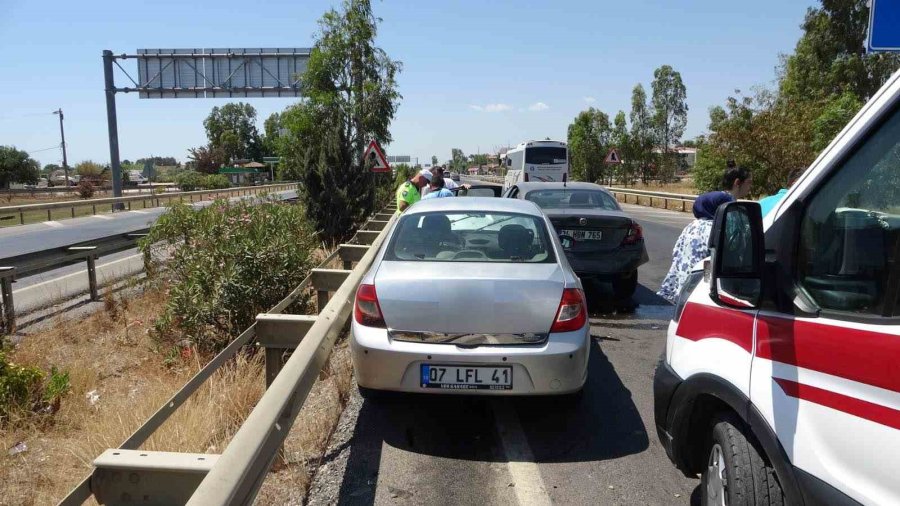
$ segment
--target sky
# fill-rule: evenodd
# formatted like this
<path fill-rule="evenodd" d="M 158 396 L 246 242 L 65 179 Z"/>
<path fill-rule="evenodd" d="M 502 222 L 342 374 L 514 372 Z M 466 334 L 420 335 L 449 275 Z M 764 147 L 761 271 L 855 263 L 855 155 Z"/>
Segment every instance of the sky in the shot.
<path fill-rule="evenodd" d="M 685 140 L 707 131 L 709 107 L 723 103 L 734 90 L 773 85 L 780 54 L 791 52 L 801 34 L 800 23 L 812 0 L 757 0 L 751 3 L 722 0 L 489 0 L 373 0 L 375 14 L 382 19 L 377 43 L 404 66 L 398 80 L 403 99 L 391 126 L 393 143 L 385 148 L 388 155 L 410 155 L 427 164 L 433 154 L 445 162 L 454 146 L 467 153 L 488 152 L 529 139 L 565 139 L 567 127 L 579 112 L 593 105 L 613 117 L 618 110 L 629 111 L 632 87 L 641 82 L 649 93 L 654 69 L 666 63 L 682 74 L 689 110 Z M 28 151 L 42 164 L 61 162 L 58 118 L 51 111 L 63 108 L 69 165 L 88 159 L 107 164 L 109 155 L 101 54 L 107 48 L 118 54 L 142 48 L 246 47 L 309 47 L 314 43 L 318 18 L 338 0 L 271 1 L 215 0 L 132 2 L 49 0 L 0 0 L 0 143 Z M 120 151 L 122 160 L 155 155 L 187 160 L 187 149 L 207 143 L 202 123 L 212 107 L 224 105 L 229 99 L 139 99 L 135 94 L 117 94 Z M 260 132 L 264 119 L 297 99 L 243 99 L 257 108 Z M 125 60 L 123 67 L 135 76 L 135 60 Z M 128 78 L 117 70 L 116 83 L 123 87 Z"/>

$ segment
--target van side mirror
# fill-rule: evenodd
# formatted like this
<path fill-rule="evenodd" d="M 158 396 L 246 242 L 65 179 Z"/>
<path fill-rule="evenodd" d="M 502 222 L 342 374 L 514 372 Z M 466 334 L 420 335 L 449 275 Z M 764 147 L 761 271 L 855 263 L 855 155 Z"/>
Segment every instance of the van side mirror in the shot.
<path fill-rule="evenodd" d="M 711 256 L 710 295 L 713 301 L 720 305 L 740 309 L 750 309 L 759 307 L 763 291 L 764 243 L 761 209 L 757 202 L 730 202 L 719 207 L 714 220 L 709 242 Z"/>

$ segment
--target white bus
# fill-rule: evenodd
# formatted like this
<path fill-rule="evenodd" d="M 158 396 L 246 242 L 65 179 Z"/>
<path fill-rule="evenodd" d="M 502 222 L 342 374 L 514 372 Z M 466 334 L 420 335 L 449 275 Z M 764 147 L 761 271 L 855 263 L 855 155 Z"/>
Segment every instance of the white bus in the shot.
<path fill-rule="evenodd" d="M 504 183 L 504 191 L 519 182 L 561 182 L 568 177 L 569 168 L 566 142 L 545 140 L 524 141 L 505 154 L 505 162 L 507 173 Z"/>

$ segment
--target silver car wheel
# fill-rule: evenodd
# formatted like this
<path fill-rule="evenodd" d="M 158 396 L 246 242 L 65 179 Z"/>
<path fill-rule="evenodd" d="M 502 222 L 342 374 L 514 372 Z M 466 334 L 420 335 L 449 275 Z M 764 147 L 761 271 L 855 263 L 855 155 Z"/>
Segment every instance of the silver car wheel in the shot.
<path fill-rule="evenodd" d="M 711 449 L 709 459 L 707 473 L 707 484 L 706 489 L 707 499 L 706 504 L 722 506 L 726 505 L 727 478 L 726 473 L 726 465 L 720 444 L 714 444 Z"/>

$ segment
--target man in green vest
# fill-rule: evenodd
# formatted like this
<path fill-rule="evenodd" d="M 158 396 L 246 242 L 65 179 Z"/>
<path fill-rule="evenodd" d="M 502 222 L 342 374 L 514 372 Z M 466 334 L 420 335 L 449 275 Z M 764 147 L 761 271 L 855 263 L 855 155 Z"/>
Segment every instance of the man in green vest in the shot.
<path fill-rule="evenodd" d="M 398 188 L 396 193 L 397 213 L 401 213 L 410 206 L 421 199 L 421 189 L 430 183 L 433 177 L 431 172 L 426 169 L 422 169 L 418 174 L 409 180 L 401 184 Z"/>

